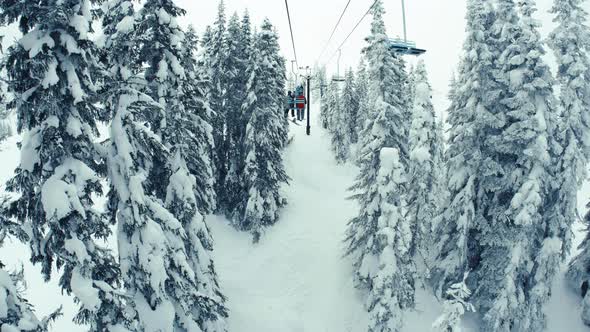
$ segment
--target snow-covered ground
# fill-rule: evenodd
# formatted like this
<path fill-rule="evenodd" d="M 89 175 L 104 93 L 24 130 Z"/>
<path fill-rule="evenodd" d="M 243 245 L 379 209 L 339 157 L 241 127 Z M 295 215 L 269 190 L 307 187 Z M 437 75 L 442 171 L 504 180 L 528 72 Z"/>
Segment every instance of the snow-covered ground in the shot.
<path fill-rule="evenodd" d="M 349 165 L 337 165 L 330 150 L 329 138 L 312 117 L 312 136 L 305 136 L 305 127 L 292 125 L 291 132 L 295 137 L 285 156 L 287 170 L 292 179 L 290 186 L 283 188 L 289 203 L 278 223 L 264 234 L 259 243 L 253 245 L 250 234 L 235 231 L 223 217 L 209 216 L 208 222 L 215 239 L 215 260 L 222 288 L 228 299 L 230 332 L 361 332 L 366 330 L 367 321 L 362 294 L 353 288 L 350 259 L 343 257 L 343 235 L 347 222 L 356 212 L 356 203 L 347 199 L 347 189 L 353 182 L 357 169 Z M 64 316 L 53 325 L 53 331 L 85 331 L 71 322 L 76 307 L 70 297 L 62 295 L 55 278 L 47 284 L 40 278 L 40 268 L 31 266 L 28 260 L 29 252 L 28 247 L 11 240 L 0 251 L 0 256 L 9 269 L 24 265 L 28 286 L 27 296 L 42 317 L 60 305 L 64 305 Z M 545 309 L 549 316 L 548 332 L 577 332 L 588 331 L 579 318 L 579 299 L 566 288 L 561 275 L 556 282 L 553 297 Z M 418 290 L 416 311 L 407 313 L 405 332 L 430 331 L 430 326 L 440 312 L 438 301 L 426 290 Z M 14 137 L 1 144 L 0 159 L 0 184 L 10 178 L 20 158 L 16 146 L 19 137 Z M 590 184 L 582 189 L 580 209 L 590 195 Z M 464 331 L 476 331 L 476 323 L 468 319 Z M 320 105 L 314 104 L 311 114 L 317 114 Z M 582 239 L 578 236 L 576 244 Z"/>
<path fill-rule="evenodd" d="M 312 136 L 305 136 L 305 127 L 292 125 L 291 132 L 295 138 L 286 155 L 287 172 L 292 178 L 291 185 L 284 189 L 289 203 L 278 223 L 266 233 L 258 244 L 253 244 L 249 235 L 234 230 L 223 217 L 213 216 L 208 219 L 215 241 L 215 260 L 223 290 L 228 297 L 230 313 L 230 331 L 234 332 L 366 332 L 367 315 L 363 307 L 363 295 L 353 288 L 351 262 L 348 258 L 342 256 L 343 246 L 342 241 L 348 220 L 355 215 L 357 207 L 355 202 L 347 200 L 347 189 L 353 182 L 357 169 L 349 165 L 337 165 L 330 149 L 330 142 L 327 133 L 317 124 L 316 117 L 312 115 Z M 579 301 L 565 286 L 562 275 L 556 282 L 555 294 L 546 308 L 549 314 L 548 331 L 555 332 L 561 331 L 576 332 L 588 331 L 579 318 Z M 441 312 L 441 306 L 431 293 L 425 290 L 418 290 L 416 310 L 406 314 L 405 332 L 431 331 L 431 324 Z M 473 320 L 466 319 L 464 332 L 477 331 Z M 312 105 L 313 115 L 317 115 L 318 105 Z"/>
<path fill-rule="evenodd" d="M 363 331 L 367 324 L 367 318 L 363 311 L 360 296 L 353 288 L 350 260 L 342 257 L 343 249 L 342 239 L 347 220 L 353 216 L 356 210 L 356 204 L 346 199 L 346 188 L 351 185 L 355 170 L 351 167 L 338 167 L 333 158 L 327 141 L 316 126 L 312 126 L 312 136 L 305 136 L 305 127 L 292 125 L 291 131 L 295 137 L 286 154 L 286 170 L 292 179 L 289 187 L 283 188 L 289 204 L 276 225 L 265 233 L 258 244 L 252 244 L 251 236 L 233 230 L 223 218 L 213 217 L 209 219 L 216 246 L 214 257 L 222 285 L 229 301 L 231 331 L 277 332 L 330 331 L 346 332 Z M 319 110 L 319 105 L 314 105 L 311 110 Z"/>

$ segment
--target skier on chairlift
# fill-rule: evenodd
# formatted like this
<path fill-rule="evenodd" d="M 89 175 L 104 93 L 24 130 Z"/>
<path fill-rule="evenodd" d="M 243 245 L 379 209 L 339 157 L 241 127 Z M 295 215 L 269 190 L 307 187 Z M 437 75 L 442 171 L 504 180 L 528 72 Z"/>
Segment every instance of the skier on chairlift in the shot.
<path fill-rule="evenodd" d="M 304 94 L 304 90 L 302 86 L 297 87 L 297 94 L 295 98 L 295 102 L 297 111 L 297 120 L 300 121 L 304 120 L 305 117 L 304 112 L 307 102 L 306 98 Z"/>
<path fill-rule="evenodd" d="M 291 111 L 291 116 L 294 117 L 295 117 L 295 113 L 294 115 L 295 109 L 295 96 L 292 91 L 288 91 L 287 99 L 286 100 L 285 117 L 288 117 L 289 115 L 289 111 Z"/>

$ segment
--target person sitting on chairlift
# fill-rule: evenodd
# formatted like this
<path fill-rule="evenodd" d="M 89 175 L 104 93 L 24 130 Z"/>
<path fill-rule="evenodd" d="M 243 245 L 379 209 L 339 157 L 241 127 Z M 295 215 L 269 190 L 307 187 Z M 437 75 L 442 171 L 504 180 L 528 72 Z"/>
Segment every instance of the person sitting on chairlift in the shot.
<path fill-rule="evenodd" d="M 293 91 L 288 91 L 287 99 L 286 102 L 285 117 L 288 117 L 289 113 L 290 110 L 291 112 L 291 116 L 293 117 L 295 116 L 294 111 L 295 113 L 295 95 L 291 92 Z"/>
<path fill-rule="evenodd" d="M 307 101 L 303 91 L 303 87 L 300 86 L 298 89 L 298 93 L 296 97 L 295 96 L 295 100 L 297 111 L 297 120 L 300 121 L 304 120 L 305 116 L 304 117 L 304 112 Z"/>

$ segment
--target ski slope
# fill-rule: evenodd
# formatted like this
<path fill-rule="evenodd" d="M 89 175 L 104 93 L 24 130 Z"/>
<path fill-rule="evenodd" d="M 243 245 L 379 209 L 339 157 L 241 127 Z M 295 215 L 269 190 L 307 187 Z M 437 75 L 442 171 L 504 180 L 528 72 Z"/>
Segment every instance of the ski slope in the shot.
<path fill-rule="evenodd" d="M 305 135 L 305 127 L 291 124 L 291 132 L 294 138 L 285 155 L 286 171 L 292 179 L 290 185 L 284 188 L 284 193 L 289 202 L 277 224 L 265 232 L 258 244 L 253 244 L 250 234 L 235 231 L 223 217 L 210 217 L 208 223 L 215 241 L 214 257 L 222 288 L 228 297 L 230 313 L 230 331 L 275 332 L 301 332 L 305 331 L 324 332 L 351 332 L 364 331 L 368 322 L 362 306 L 360 294 L 354 291 L 350 260 L 342 257 L 343 249 L 342 241 L 347 219 L 351 218 L 356 212 L 356 203 L 347 200 L 347 190 L 355 173 L 355 168 L 337 166 L 329 149 L 329 142 L 316 125 L 312 123 L 312 136 Z M 319 105 L 313 105 L 311 111 L 319 110 Z"/>
<path fill-rule="evenodd" d="M 285 153 L 286 170 L 293 181 L 283 190 L 289 202 L 278 223 L 264 234 L 259 243 L 253 244 L 250 235 L 235 231 L 223 217 L 211 216 L 208 223 L 215 240 L 214 257 L 222 288 L 228 298 L 230 332 L 366 332 L 368 316 L 363 305 L 363 295 L 353 287 L 351 259 L 343 256 L 344 248 L 343 239 L 347 223 L 357 212 L 357 202 L 347 200 L 347 188 L 351 185 L 358 170 L 351 165 L 339 165 L 335 162 L 327 133 L 317 124 L 317 113 L 320 108 L 318 103 L 312 106 L 312 136 L 305 135 L 305 126 L 291 125 L 291 133 L 295 138 Z M 417 295 L 417 311 L 407 315 L 406 331 L 429 331 L 432 323 L 441 310 L 434 299 L 425 292 L 419 291 Z"/>

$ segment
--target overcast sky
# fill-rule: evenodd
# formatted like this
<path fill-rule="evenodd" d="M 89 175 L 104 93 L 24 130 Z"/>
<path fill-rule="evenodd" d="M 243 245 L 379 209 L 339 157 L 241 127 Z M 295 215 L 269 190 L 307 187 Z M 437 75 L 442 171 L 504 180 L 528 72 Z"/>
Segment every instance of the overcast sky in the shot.
<path fill-rule="evenodd" d="M 408 38 L 416 42 L 418 47 L 426 49 L 427 53 L 421 56 L 425 61 L 433 88 L 435 106 L 438 112 L 443 112 L 448 105 L 446 97 L 449 79 L 458 62 L 464 37 L 466 0 L 406 0 Z M 321 58 L 320 54 L 327 42 L 331 32 L 348 0 L 288 0 L 291 16 L 299 66 L 312 66 L 317 62 L 322 65 L 332 59 L 328 64 L 329 72 L 335 73 L 337 60 L 336 50 L 355 25 L 372 4 L 373 0 L 351 0 L 347 11 L 332 40 Z M 288 71 L 294 58 L 284 0 L 225 0 L 227 17 L 237 11 L 241 16 L 245 9 L 249 10 L 253 23 L 259 26 L 264 18 L 268 17 L 276 27 L 279 34 L 282 52 L 287 60 Z M 187 10 L 187 15 L 180 20 L 183 25 L 192 24 L 201 35 L 206 26 L 212 24 L 217 14 L 218 0 L 176 0 L 177 4 Z M 365 45 L 364 38 L 369 34 L 371 17 L 369 14 L 343 46 L 340 66 L 342 74 L 347 66 L 357 67 L 361 50 Z M 401 9 L 401 0 L 383 0 L 386 11 L 385 20 L 388 34 L 392 37 L 401 36 L 403 32 Z M 542 33 L 545 37 L 553 27 L 552 17 L 548 12 L 551 6 L 552 0 L 537 0 L 539 10 L 536 16 L 542 24 Z M 12 34 L 0 28 L 0 35 L 7 35 L 9 40 Z M 552 57 L 549 51 L 547 60 L 552 65 Z M 415 61 L 416 57 L 405 57 L 411 62 Z M 590 1 L 584 6 L 590 12 Z"/>
<path fill-rule="evenodd" d="M 418 47 L 427 49 L 427 53 L 423 56 L 429 72 L 434 91 L 435 106 L 440 113 L 448 104 L 446 98 L 450 76 L 458 61 L 464 37 L 465 17 L 465 0 L 406 0 L 406 10 L 408 34 L 409 39 L 416 41 Z M 348 0 L 289 0 L 289 5 L 299 66 L 313 66 L 327 41 L 332 30 Z M 289 62 L 294 58 L 292 48 L 284 0 L 225 0 L 228 14 L 236 11 L 241 15 L 247 7 L 254 21 L 258 26 L 264 17 L 268 17 L 278 29 L 283 54 Z M 326 52 L 318 62 L 322 63 L 328 61 L 338 47 L 371 5 L 374 0 L 351 0 L 349 7 Z M 184 24 L 192 23 L 200 33 L 216 18 L 218 1 L 177 0 L 177 3 L 188 11 L 187 16 L 182 20 Z M 341 72 L 348 66 L 356 67 L 359 61 L 360 51 L 365 44 L 364 39 L 369 32 L 371 16 L 368 16 L 342 48 L 342 57 L 340 62 Z M 384 0 L 386 12 L 385 20 L 388 34 L 393 37 L 403 34 L 401 10 L 401 0 Z M 545 37 L 552 27 L 551 15 L 547 13 L 553 0 L 538 0 L 539 11 L 536 16 L 543 24 L 542 32 Z M 328 66 L 330 71 L 336 72 L 336 55 Z M 586 3 L 586 8 L 590 11 L 590 4 Z"/>

